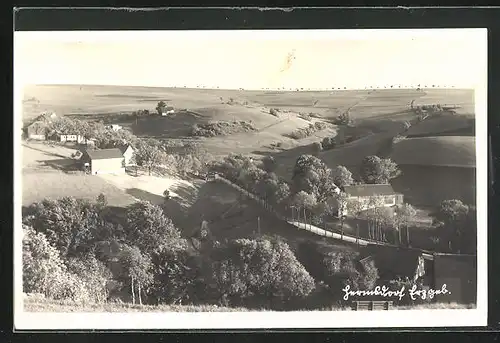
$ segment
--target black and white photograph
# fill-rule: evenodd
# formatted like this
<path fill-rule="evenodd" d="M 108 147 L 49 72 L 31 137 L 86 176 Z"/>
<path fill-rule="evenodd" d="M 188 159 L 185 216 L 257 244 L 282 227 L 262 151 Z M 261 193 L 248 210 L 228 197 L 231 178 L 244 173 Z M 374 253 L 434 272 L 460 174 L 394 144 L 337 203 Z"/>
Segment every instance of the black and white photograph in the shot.
<path fill-rule="evenodd" d="M 15 223 L 14 227 L 15 327 L 22 329 L 184 329 L 325 328 L 485 326 L 487 310 L 487 170 L 486 145 L 487 29 L 390 29 L 384 30 L 104 31 L 14 32 L 14 69 Z"/>

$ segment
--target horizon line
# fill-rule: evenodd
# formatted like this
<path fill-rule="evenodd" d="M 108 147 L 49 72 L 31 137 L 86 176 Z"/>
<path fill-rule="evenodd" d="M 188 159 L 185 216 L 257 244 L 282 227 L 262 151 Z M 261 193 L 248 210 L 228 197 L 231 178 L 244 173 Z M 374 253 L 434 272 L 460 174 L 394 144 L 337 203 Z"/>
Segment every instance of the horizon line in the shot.
<path fill-rule="evenodd" d="M 66 83 L 56 83 L 52 84 L 42 83 L 27 83 L 23 85 L 23 87 L 30 86 L 87 86 L 110 87 L 131 87 L 150 88 L 173 89 L 200 89 L 220 91 L 267 91 L 290 92 L 314 92 L 353 91 L 385 90 L 404 90 L 415 89 L 428 90 L 432 89 L 439 90 L 474 90 L 474 87 L 454 86 L 456 85 L 444 86 L 414 85 L 380 86 L 360 88 L 335 87 L 329 88 L 261 88 L 226 88 L 214 86 L 175 86 L 131 85 L 104 84 Z"/>

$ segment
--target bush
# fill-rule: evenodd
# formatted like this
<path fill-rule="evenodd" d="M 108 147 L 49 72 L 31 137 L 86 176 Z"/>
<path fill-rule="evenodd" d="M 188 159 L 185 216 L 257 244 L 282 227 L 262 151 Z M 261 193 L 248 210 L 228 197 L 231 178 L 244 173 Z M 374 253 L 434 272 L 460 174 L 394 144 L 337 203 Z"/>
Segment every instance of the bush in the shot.
<path fill-rule="evenodd" d="M 273 108 L 272 107 L 269 111 L 270 114 L 274 116 L 278 117 L 278 109 Z"/>
<path fill-rule="evenodd" d="M 348 111 L 341 114 L 335 119 L 334 123 L 337 125 L 352 125 L 352 121 L 350 117 L 350 113 Z"/>
<path fill-rule="evenodd" d="M 336 142 L 335 137 L 325 137 L 321 142 L 323 150 L 328 150 L 332 149 L 336 147 Z"/>
<path fill-rule="evenodd" d="M 304 128 L 300 128 L 293 131 L 289 136 L 291 138 L 299 140 L 310 136 L 316 132 L 323 130 L 327 128 L 328 128 L 328 124 L 327 124 L 323 122 L 317 122 L 315 123 L 310 125 Z"/>
<path fill-rule="evenodd" d="M 257 130 L 251 123 L 244 121 L 226 122 L 222 122 L 217 122 L 205 124 L 194 124 L 191 131 L 191 136 L 211 137 L 222 136 L 240 132 L 249 132 Z"/>

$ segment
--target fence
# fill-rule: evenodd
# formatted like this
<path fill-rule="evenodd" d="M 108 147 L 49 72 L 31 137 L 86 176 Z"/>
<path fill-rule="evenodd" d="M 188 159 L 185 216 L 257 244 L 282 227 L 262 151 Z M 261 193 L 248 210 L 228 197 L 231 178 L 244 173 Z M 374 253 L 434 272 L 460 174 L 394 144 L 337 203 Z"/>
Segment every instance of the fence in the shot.
<path fill-rule="evenodd" d="M 269 212 L 277 217 L 281 220 L 299 229 L 305 230 L 320 236 L 331 238 L 361 245 L 375 244 L 382 245 L 387 245 L 386 243 L 368 240 L 350 236 L 342 235 L 341 234 L 326 230 L 313 225 L 291 220 L 277 211 L 273 207 L 268 205 L 265 201 L 254 194 L 246 190 L 240 186 L 223 177 L 218 174 L 213 174 L 213 180 L 218 180 L 230 186 L 258 203 Z"/>

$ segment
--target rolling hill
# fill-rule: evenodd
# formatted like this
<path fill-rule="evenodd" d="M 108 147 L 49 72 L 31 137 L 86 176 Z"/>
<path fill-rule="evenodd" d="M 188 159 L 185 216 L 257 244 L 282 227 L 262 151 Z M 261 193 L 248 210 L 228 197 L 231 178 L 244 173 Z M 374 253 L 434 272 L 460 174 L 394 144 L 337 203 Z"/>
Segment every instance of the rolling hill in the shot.
<path fill-rule="evenodd" d="M 467 136 L 444 136 L 442 137 L 430 137 L 408 138 L 394 144 L 391 157 L 397 164 L 402 165 L 442 166 L 447 167 L 451 167 L 474 168 L 476 164 L 475 149 L 475 137 Z"/>

